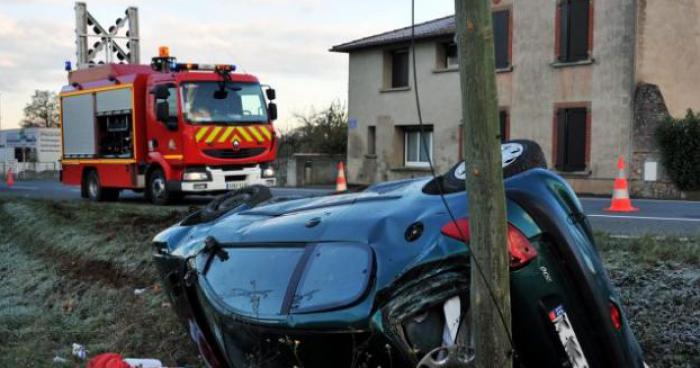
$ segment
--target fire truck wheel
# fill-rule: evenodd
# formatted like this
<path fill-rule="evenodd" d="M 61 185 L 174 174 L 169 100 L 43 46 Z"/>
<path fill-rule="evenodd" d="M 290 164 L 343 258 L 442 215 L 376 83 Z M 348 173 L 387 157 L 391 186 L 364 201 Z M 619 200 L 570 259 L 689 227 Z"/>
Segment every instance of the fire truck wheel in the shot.
<path fill-rule="evenodd" d="M 153 169 L 148 177 L 148 186 L 146 190 L 146 196 L 154 205 L 167 205 L 172 203 L 179 199 L 179 193 L 175 193 L 167 190 L 166 183 L 166 179 L 163 170 L 159 168 Z"/>
<path fill-rule="evenodd" d="M 87 198 L 94 202 L 109 201 L 114 201 L 118 199 L 119 194 L 119 190 L 106 188 L 102 187 L 100 181 L 99 176 L 96 170 L 92 170 L 87 173 L 85 181 L 85 189 L 87 196 Z"/>

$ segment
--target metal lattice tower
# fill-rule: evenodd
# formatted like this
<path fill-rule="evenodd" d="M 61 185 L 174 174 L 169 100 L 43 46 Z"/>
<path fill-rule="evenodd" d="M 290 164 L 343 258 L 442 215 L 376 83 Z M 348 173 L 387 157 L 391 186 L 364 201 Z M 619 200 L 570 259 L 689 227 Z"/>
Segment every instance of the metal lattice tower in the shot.
<path fill-rule="evenodd" d="M 93 16 L 87 10 L 85 2 L 75 2 L 76 26 L 76 45 L 77 69 L 88 68 L 97 64 L 112 63 L 118 63 L 139 64 L 140 60 L 139 30 L 138 21 L 138 9 L 130 6 L 126 11 L 124 17 L 117 18 L 114 25 L 107 28 L 101 26 Z M 127 26 L 124 35 L 121 31 Z M 92 40 L 97 40 L 91 45 Z"/>

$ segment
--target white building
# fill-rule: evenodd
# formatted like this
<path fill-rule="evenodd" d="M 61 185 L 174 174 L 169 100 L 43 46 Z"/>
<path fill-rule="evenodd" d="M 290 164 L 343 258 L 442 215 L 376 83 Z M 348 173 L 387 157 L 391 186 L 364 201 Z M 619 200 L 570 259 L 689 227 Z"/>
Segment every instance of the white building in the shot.
<path fill-rule="evenodd" d="M 60 166 L 59 160 L 61 156 L 61 140 L 60 129 L 54 128 L 26 128 L 24 129 L 10 129 L 0 131 L 0 164 L 3 170 L 6 167 L 12 166 L 17 172 L 29 169 L 34 171 L 59 170 Z"/>

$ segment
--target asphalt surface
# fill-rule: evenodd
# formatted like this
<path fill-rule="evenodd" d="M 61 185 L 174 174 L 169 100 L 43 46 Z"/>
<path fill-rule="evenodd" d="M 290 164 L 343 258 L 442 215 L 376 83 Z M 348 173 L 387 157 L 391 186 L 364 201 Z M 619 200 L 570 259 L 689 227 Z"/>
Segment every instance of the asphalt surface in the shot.
<path fill-rule="evenodd" d="M 688 201 L 633 199 L 633 205 L 639 208 L 639 211 L 630 213 L 612 213 L 602 210 L 609 205 L 610 199 L 604 198 L 581 198 L 585 210 L 595 230 L 608 232 L 612 234 L 624 236 L 637 236 L 647 234 L 667 236 L 700 236 L 700 202 Z M 79 188 L 63 186 L 58 181 L 46 180 L 39 181 L 18 181 L 12 188 L 8 188 L 4 182 L 0 184 L 0 193 L 32 198 L 61 199 L 80 199 Z M 272 188 L 274 196 L 301 196 L 320 195 L 331 192 L 327 188 Z M 181 205 L 188 206 L 197 206 L 206 204 L 213 197 L 207 196 L 188 196 Z M 120 201 L 147 204 L 143 199 L 142 195 L 125 190 L 120 197 Z"/>

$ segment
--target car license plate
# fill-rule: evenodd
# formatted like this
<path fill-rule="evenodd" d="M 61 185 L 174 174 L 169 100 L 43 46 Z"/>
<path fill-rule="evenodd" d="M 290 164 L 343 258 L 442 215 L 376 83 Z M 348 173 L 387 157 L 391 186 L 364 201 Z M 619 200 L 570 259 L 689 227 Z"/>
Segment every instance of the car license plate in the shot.
<path fill-rule="evenodd" d="M 226 184 L 227 190 L 233 190 L 240 189 L 244 187 L 245 187 L 245 182 L 227 182 Z"/>
<path fill-rule="evenodd" d="M 549 312 L 550 321 L 552 322 L 567 355 L 572 368 L 588 368 L 589 365 L 584 355 L 583 350 L 580 344 L 573 328 L 567 314 L 561 304 Z"/>

